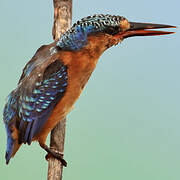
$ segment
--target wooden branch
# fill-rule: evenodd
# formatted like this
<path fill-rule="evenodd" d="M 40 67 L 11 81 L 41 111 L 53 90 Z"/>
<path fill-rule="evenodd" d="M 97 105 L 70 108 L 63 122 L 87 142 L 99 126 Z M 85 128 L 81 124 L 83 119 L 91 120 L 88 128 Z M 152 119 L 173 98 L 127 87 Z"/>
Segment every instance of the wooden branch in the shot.
<path fill-rule="evenodd" d="M 59 39 L 60 36 L 70 28 L 72 21 L 72 0 L 53 0 L 54 4 L 54 23 L 52 33 L 54 41 L 55 40 Z"/>
<path fill-rule="evenodd" d="M 72 20 L 72 0 L 53 0 L 54 4 L 54 23 L 52 32 L 53 38 L 54 40 L 58 40 L 62 34 L 70 28 Z M 66 122 L 66 118 L 60 121 L 52 131 L 51 134 L 50 143 L 50 147 L 62 153 L 63 155 L 64 151 L 64 144 L 65 134 Z M 63 167 L 60 161 L 52 157 L 50 157 L 48 163 L 48 180 L 62 180 L 62 177 Z"/>

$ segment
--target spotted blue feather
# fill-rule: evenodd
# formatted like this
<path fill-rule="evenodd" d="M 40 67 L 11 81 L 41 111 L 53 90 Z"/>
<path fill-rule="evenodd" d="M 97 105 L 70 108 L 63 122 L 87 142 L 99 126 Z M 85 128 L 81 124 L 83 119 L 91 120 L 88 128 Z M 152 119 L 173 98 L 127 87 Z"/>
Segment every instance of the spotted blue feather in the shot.
<path fill-rule="evenodd" d="M 58 60 L 56 60 L 56 61 L 49 65 L 44 72 L 43 77 L 44 78 L 37 79 L 37 80 L 34 84 L 33 88 L 28 88 L 26 89 L 23 87 L 19 89 L 20 93 L 20 95 L 18 104 L 19 110 L 19 116 L 20 120 L 19 129 L 20 134 L 19 137 L 19 143 L 26 143 L 30 144 L 34 136 L 39 133 L 39 132 L 49 117 L 52 111 L 56 105 L 63 96 L 66 90 L 68 84 L 67 81 L 68 80 L 67 67 L 63 65 L 63 63 Z"/>
<path fill-rule="evenodd" d="M 17 97 L 14 92 L 13 90 L 9 95 L 8 95 L 6 104 L 4 109 L 3 116 L 3 120 L 5 124 L 7 124 L 12 120 L 16 113 L 17 103 Z"/>

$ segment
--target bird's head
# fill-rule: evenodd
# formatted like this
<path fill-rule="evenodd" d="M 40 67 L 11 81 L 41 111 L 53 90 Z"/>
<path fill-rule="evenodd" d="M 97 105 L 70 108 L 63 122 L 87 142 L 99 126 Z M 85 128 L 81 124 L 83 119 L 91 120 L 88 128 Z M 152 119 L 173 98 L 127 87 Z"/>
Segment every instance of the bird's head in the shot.
<path fill-rule="evenodd" d="M 103 51 L 112 46 L 117 44 L 123 40 L 130 37 L 139 36 L 147 36 L 164 35 L 173 33 L 175 32 L 161 31 L 156 31 L 151 29 L 164 28 L 175 28 L 175 26 L 160 24 L 144 23 L 130 22 L 125 18 L 121 16 L 117 16 L 98 14 L 100 15 L 89 16 L 78 21 L 63 35 L 62 36 L 57 43 L 57 47 L 58 46 L 63 49 L 70 50 L 79 50 L 84 47 L 87 47 L 93 49 L 98 49 L 101 47 L 102 51 Z"/>

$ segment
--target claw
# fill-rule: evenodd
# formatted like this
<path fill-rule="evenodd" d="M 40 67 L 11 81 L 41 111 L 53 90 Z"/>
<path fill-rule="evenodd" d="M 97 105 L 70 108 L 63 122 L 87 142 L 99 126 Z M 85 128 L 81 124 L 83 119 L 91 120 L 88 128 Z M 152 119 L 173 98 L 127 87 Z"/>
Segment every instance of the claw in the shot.
<path fill-rule="evenodd" d="M 48 153 L 45 157 L 47 161 L 52 157 L 57 159 L 61 162 L 63 166 L 67 167 L 67 163 L 63 158 L 63 154 L 53 149 L 50 149 L 47 145 L 43 144 L 40 144 L 41 147 Z"/>

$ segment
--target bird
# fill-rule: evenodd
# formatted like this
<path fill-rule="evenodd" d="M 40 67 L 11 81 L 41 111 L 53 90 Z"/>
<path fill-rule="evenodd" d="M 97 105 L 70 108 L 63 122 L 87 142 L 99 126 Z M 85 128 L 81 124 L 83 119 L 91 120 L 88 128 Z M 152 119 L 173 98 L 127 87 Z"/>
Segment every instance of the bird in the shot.
<path fill-rule="evenodd" d="M 61 160 L 62 164 L 66 167 L 67 163 L 63 158 L 61 153 L 49 148 L 46 144 L 46 139 L 49 133 L 56 125 L 62 119 L 72 110 L 73 106 L 79 97 L 95 68 L 99 58 L 107 49 L 122 42 L 125 39 L 136 36 L 151 36 L 172 34 L 173 32 L 155 30 L 161 28 L 176 28 L 175 26 L 160 24 L 134 22 L 128 21 L 125 17 L 117 15 L 101 14 L 97 14 L 85 17 L 78 21 L 57 40 L 48 45 L 44 45 L 40 47 L 32 58 L 25 66 L 16 88 L 8 95 L 3 113 L 3 123 L 4 121 L 7 137 L 7 144 L 5 156 L 6 164 L 8 164 L 10 160 L 16 153 L 23 143 L 30 145 L 34 141 L 38 141 L 40 146 L 48 153 L 56 158 Z"/>

